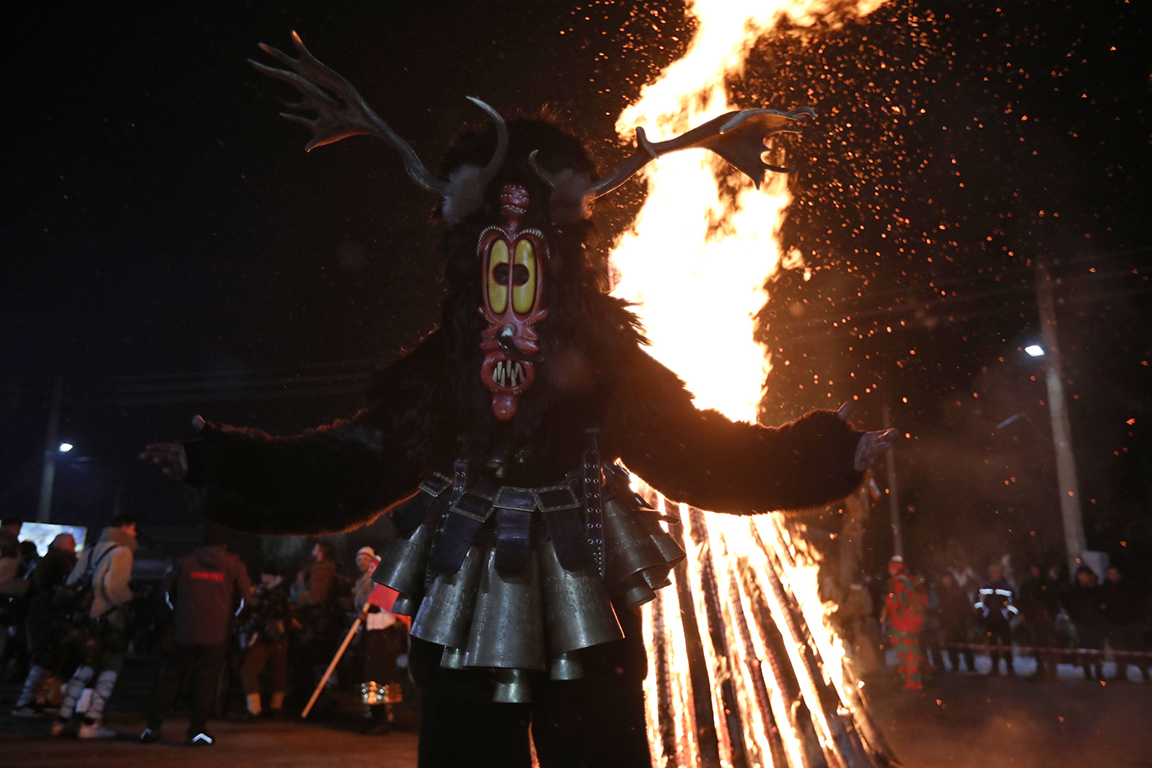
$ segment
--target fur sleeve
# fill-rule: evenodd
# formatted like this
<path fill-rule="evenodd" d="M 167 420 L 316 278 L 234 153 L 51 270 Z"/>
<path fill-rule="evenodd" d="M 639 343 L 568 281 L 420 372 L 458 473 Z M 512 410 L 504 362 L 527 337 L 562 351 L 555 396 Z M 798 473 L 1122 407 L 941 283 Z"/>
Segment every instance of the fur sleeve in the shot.
<path fill-rule="evenodd" d="M 852 467 L 859 436 L 832 411 L 815 411 L 775 429 L 744 422 L 734 422 L 715 411 L 698 411 L 680 378 L 639 349 L 635 361 L 620 384 L 611 423 L 619 453 L 625 464 L 668 498 L 708 510 L 738 514 L 811 508 L 847 496 L 862 482 L 863 475 Z"/>
<path fill-rule="evenodd" d="M 351 419 L 289 437 L 272 437 L 262 431 L 206 425 L 199 440 L 186 444 L 189 467 L 187 480 L 192 511 L 234 529 L 257 534 L 313 535 L 347 530 L 370 522 L 387 508 L 415 493 L 428 462 L 421 426 L 431 418 L 439 360 L 443 356 L 431 336 L 415 350 L 382 373 L 373 387 L 373 405 Z"/>

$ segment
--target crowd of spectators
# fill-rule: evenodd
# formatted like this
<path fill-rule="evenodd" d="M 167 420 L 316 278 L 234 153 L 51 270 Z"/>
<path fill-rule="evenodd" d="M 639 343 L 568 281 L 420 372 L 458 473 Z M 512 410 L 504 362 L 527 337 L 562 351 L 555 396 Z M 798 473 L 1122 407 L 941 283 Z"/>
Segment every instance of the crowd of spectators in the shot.
<path fill-rule="evenodd" d="M 152 656 L 159 662 L 145 729 L 138 739 L 147 745 L 161 739 L 164 720 L 184 698 L 190 717 L 185 743 L 202 747 L 214 743 L 208 721 L 239 709 L 246 721 L 300 711 L 311 697 L 319 710 L 338 710 L 342 692 L 354 691 L 362 704 L 363 731 L 380 734 L 389 732 L 393 704 L 401 699 L 401 665 L 407 644 L 405 623 L 379 606 L 388 604 L 370 578 L 379 560 L 372 547 L 362 547 L 356 554 L 355 573 L 344 574 L 333 557 L 332 545 L 317 540 L 307 563 L 291 571 L 270 560 L 252 569 L 228 549 L 228 531 L 210 525 L 204 543 L 182 557 L 174 558 L 161 584 L 132 581 L 137 535 L 135 520 L 121 514 L 102 530 L 96 543 L 77 555 L 75 539 L 69 534 L 58 535 L 42 558 L 32 542 L 20 542 L 21 520 L 5 519 L 0 529 L 0 672 L 22 684 L 11 713 L 14 717 L 51 719 L 51 735 L 73 734 L 84 739 L 107 739 L 119 735 L 104 723 L 103 711 L 123 671 L 125 655 Z M 332 663 L 343 638 L 351 633 L 351 642 L 338 665 Z"/>
<path fill-rule="evenodd" d="M 1088 564 L 1080 565 L 1071 580 L 1059 565 L 1030 564 L 1019 579 L 1013 578 L 1007 557 L 989 564 L 980 578 L 971 567 L 956 565 L 924 577 L 904 572 L 902 558 L 898 569 L 891 565 L 888 596 L 882 616 L 891 642 L 901 652 L 897 664 L 903 670 L 909 666 L 908 653 L 922 653 L 926 671 L 976 671 L 976 653 L 986 653 L 991 662 L 987 675 L 1016 674 L 1014 650 L 1035 659 L 1035 679 L 1056 678 L 1059 663 L 1079 666 L 1088 680 L 1105 681 L 1103 663 L 1109 655 L 1116 661 L 1113 682 L 1128 682 L 1128 666 L 1136 666 L 1146 684 L 1152 684 L 1148 656 L 1152 602 L 1147 592 L 1130 585 L 1118 567 L 1107 567 L 1104 582 Z M 908 641 L 909 621 L 916 627 L 913 649 Z M 899 615 L 900 627 L 894 625 L 892 615 Z"/>

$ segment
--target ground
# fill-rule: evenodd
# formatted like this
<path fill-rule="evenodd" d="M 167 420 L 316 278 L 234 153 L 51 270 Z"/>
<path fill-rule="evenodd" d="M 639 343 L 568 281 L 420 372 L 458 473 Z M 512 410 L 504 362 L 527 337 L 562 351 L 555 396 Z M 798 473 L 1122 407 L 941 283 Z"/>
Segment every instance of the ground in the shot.
<path fill-rule="evenodd" d="M 869 698 L 875 718 L 905 768 L 1119 768 L 1152 767 L 1152 686 L 1135 682 L 1102 684 L 1085 680 L 1078 670 L 1066 665 L 1058 681 L 1032 681 L 1023 676 L 993 678 L 967 673 L 937 675 L 921 692 L 904 691 L 889 683 L 874 684 Z M 1111 664 L 1105 666 L 1106 677 L 1112 679 Z M 981 670 L 988 666 L 987 660 L 978 660 Z"/>
<path fill-rule="evenodd" d="M 905 768 L 1100 768 L 1152 767 L 1152 686 L 1141 685 L 1133 669 L 1129 684 L 1088 682 L 1073 667 L 1064 667 L 1059 681 L 1034 682 L 1022 677 L 993 678 L 967 673 L 937 675 L 921 692 L 905 692 L 883 678 L 870 682 L 865 688 L 876 719 Z M 187 721 L 175 716 L 165 724 L 163 743 L 145 746 L 133 743 L 141 728 L 150 668 L 130 668 L 112 701 L 109 723 L 124 735 L 120 741 L 95 743 L 47 736 L 49 721 L 17 720 L 7 717 L 16 685 L 3 686 L 4 705 L 0 712 L 0 750 L 3 766 L 14 768 L 102 768 L 109 765 L 125 768 L 196 768 L 209 764 L 231 764 L 254 768 L 289 768 L 337 765 L 341 768 L 414 768 L 417 759 L 414 712 L 401 709 L 399 729 L 386 736 L 367 736 L 356 732 L 353 712 L 331 712 L 321 721 L 216 722 L 210 727 L 217 738 L 216 746 L 196 748 L 180 747 Z M 1026 660 L 1019 665 L 1023 673 L 1031 671 Z M 1107 678 L 1115 671 L 1110 664 L 1104 668 Z M 987 669 L 987 659 L 980 659 L 980 669 Z"/>

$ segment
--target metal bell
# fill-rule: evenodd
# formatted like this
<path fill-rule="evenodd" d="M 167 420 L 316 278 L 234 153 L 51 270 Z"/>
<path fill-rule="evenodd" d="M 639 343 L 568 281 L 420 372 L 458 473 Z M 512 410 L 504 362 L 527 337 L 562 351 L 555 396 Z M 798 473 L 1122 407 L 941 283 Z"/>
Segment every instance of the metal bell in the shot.
<path fill-rule="evenodd" d="M 404 595 L 420 597 L 423 593 L 428 557 L 434 535 L 433 526 L 423 522 L 407 537 L 397 537 L 387 549 L 373 575 L 373 581 L 391 588 Z"/>
<path fill-rule="evenodd" d="M 666 562 L 642 520 L 638 519 L 639 513 L 633 497 L 622 493 L 604 503 L 605 580 L 614 594 L 622 590 L 626 581 L 648 569 L 666 566 Z"/>
<path fill-rule="evenodd" d="M 460 670 L 465 669 L 465 652 L 462 648 L 456 647 L 445 647 L 442 656 L 440 664 L 441 668 L 450 669 L 456 669 Z"/>
<path fill-rule="evenodd" d="M 551 663 L 550 678 L 555 681 L 576 680 L 584 677 L 584 671 L 581 663 L 576 653 L 563 653 L 554 657 Z"/>
<path fill-rule="evenodd" d="M 467 641 L 481 569 L 484 563 L 483 550 L 476 546 L 471 546 L 459 570 L 452 574 L 439 574 L 434 577 L 427 589 L 411 627 L 411 635 L 426 641 L 450 647 L 463 647 Z"/>
<path fill-rule="evenodd" d="M 516 703 L 523 704 L 532 703 L 528 672 L 522 669 L 499 669 L 493 700 L 499 703 Z"/>
<path fill-rule="evenodd" d="M 670 586 L 672 582 L 669 577 L 670 570 L 667 566 L 663 566 L 645 570 L 641 575 L 650 588 L 655 591 Z"/>
<path fill-rule="evenodd" d="M 544 628 L 539 571 L 535 553 L 530 553 L 527 567 L 522 574 L 502 578 L 495 565 L 495 548 L 488 551 L 476 598 L 466 650 L 465 663 L 466 667 L 486 667 L 506 669 L 544 671 L 547 667 L 544 646 Z"/>
<path fill-rule="evenodd" d="M 641 572 L 632 575 L 616 588 L 619 596 L 619 602 L 626 607 L 631 608 L 637 607 L 656 598 L 655 592 L 644 577 L 645 573 Z"/>
<path fill-rule="evenodd" d="M 653 542 L 669 569 L 673 568 L 686 558 L 686 553 L 672 535 L 663 529 L 655 518 L 656 513 L 653 509 L 649 515 L 649 510 L 641 510 Z"/>
<path fill-rule="evenodd" d="M 399 593 L 396 598 L 390 611 L 393 615 L 408 616 L 414 616 L 418 613 L 421 603 L 421 598 Z"/>
<path fill-rule="evenodd" d="M 604 582 L 594 568 L 573 572 L 566 571 L 560 563 L 552 541 L 548 540 L 539 547 L 538 554 L 543 585 L 543 594 L 549 650 L 554 657 L 572 651 L 624 638 Z"/>

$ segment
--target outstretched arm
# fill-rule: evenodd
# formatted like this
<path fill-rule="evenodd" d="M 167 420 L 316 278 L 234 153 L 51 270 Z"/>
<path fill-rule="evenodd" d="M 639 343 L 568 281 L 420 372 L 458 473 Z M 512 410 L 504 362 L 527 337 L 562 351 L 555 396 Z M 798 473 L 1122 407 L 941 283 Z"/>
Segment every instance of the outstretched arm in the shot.
<path fill-rule="evenodd" d="M 847 425 L 848 411 L 815 411 L 782 427 L 768 428 L 746 422 L 734 422 L 715 411 L 698 411 L 680 379 L 644 352 L 638 352 L 619 388 L 614 432 L 624 464 L 672 500 L 715 511 L 737 513 L 806 509 L 836 500 L 850 494 L 863 480 L 863 472 L 891 443 L 894 433 L 859 433 Z"/>
<path fill-rule="evenodd" d="M 414 493 L 425 469 L 426 457 L 413 445 L 418 423 L 426 414 L 434 389 L 435 370 L 428 367 L 440 358 L 434 335 L 383 374 L 376 404 L 351 419 L 294 436 L 272 437 L 261 431 L 212 426 L 199 417 L 194 420 L 200 439 L 184 443 L 150 444 L 140 457 L 157 465 L 167 474 L 190 485 L 191 507 L 196 513 L 236 529 L 253 533 L 311 535 L 346 530 L 371 521 L 384 509 Z"/>

